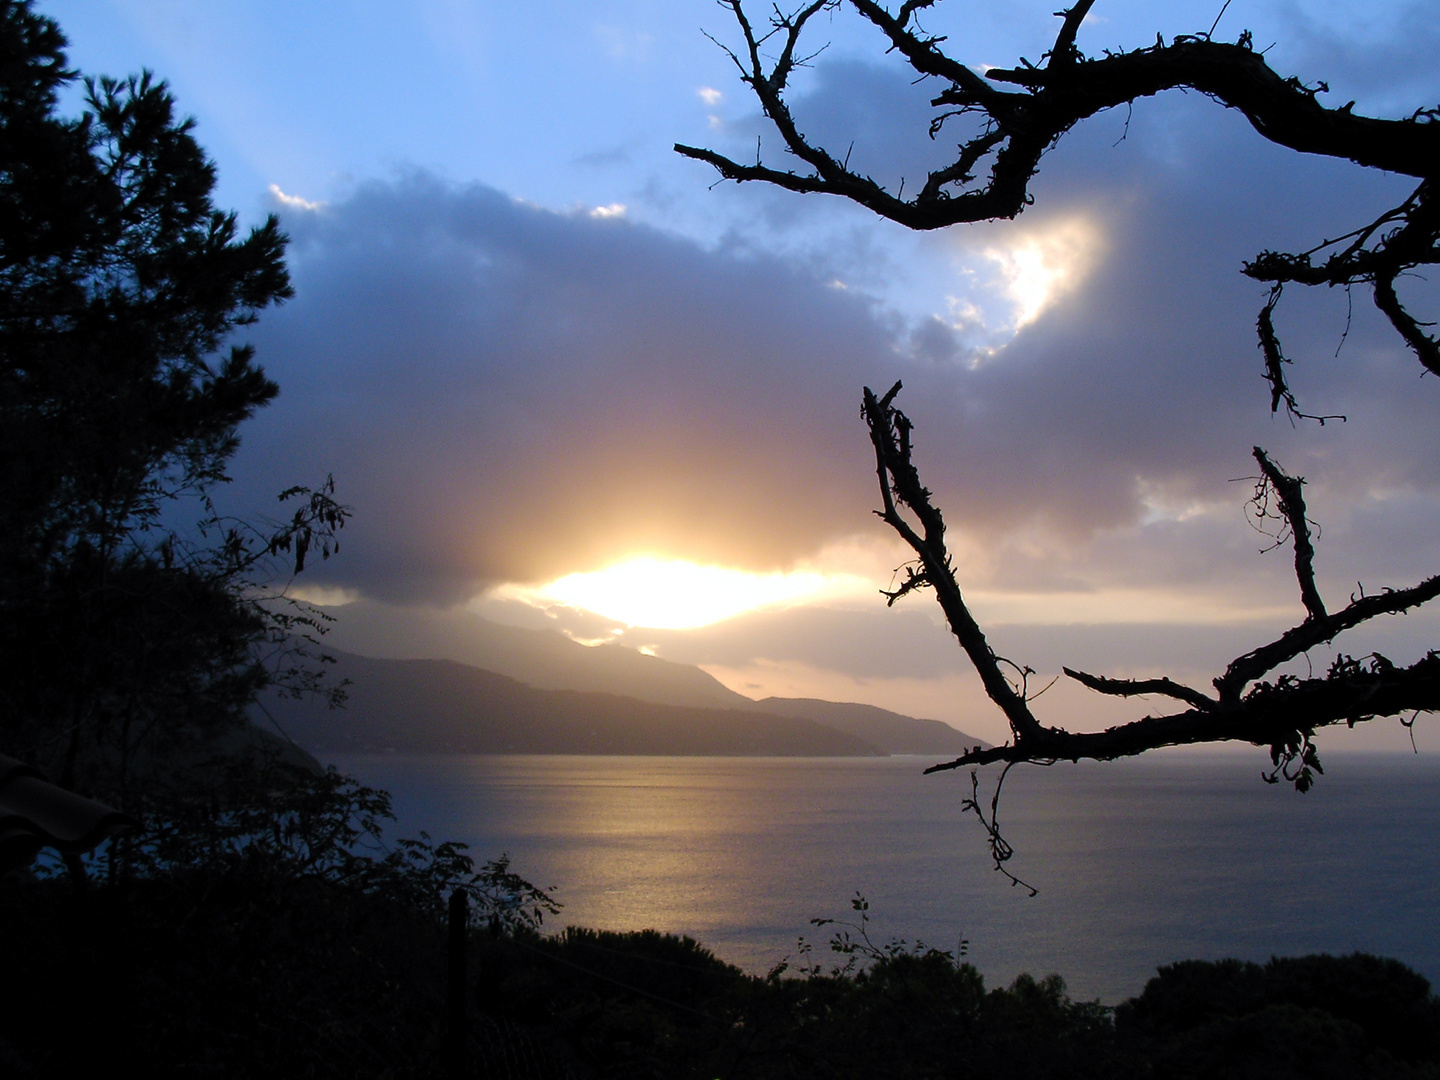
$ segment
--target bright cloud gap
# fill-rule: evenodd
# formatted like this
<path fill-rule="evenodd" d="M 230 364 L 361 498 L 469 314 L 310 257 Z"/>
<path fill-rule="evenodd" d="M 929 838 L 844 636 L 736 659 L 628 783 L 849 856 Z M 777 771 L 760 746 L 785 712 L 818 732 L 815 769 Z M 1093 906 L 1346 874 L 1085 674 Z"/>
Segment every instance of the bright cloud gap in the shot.
<path fill-rule="evenodd" d="M 271 195 L 278 203 L 287 208 L 294 210 L 314 212 L 322 208 L 324 204 L 320 202 L 307 200 L 297 195 L 286 194 L 277 184 L 271 183 L 268 188 Z"/>
<path fill-rule="evenodd" d="M 581 609 L 629 626 L 676 630 L 699 628 L 755 610 L 812 601 L 855 589 L 849 575 L 827 574 L 811 570 L 759 573 L 719 566 L 645 556 L 631 558 L 596 571 L 573 573 L 538 587 L 507 585 L 494 591 L 497 598 L 518 600 L 541 608 L 558 605 Z"/>
<path fill-rule="evenodd" d="M 1020 330 L 1037 320 L 1057 299 L 1081 285 L 1105 250 L 1105 238 L 1096 222 L 1084 216 L 1074 216 L 1011 237 L 1006 244 L 964 249 L 958 260 L 959 273 L 966 287 L 962 295 L 947 296 L 948 317 L 939 316 L 953 328 L 974 338 L 982 355 L 991 355 Z"/>

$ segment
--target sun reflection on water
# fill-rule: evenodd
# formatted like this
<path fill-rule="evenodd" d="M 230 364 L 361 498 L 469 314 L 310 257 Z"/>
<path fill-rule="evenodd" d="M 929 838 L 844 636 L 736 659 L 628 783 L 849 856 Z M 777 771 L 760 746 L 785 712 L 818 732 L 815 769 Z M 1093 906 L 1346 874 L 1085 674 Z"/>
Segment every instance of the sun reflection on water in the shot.
<path fill-rule="evenodd" d="M 1156 965 L 1186 958 L 1363 951 L 1399 957 L 1430 977 L 1440 976 L 1440 951 L 1431 928 L 1440 911 L 1440 796 L 1440 769 L 1432 758 L 1346 756 L 1306 798 L 1260 783 L 1254 755 L 1176 754 L 1143 761 L 1019 770 L 1007 781 L 1001 821 L 1017 851 L 1015 869 L 1042 889 L 1034 901 L 1005 886 L 990 868 L 979 829 L 958 808 L 969 775 L 920 776 L 923 758 L 813 759 L 586 757 L 347 757 L 340 766 L 393 791 L 403 831 L 464 839 L 482 859 L 508 851 L 518 872 L 541 885 L 555 885 L 565 907 L 556 923 L 624 930 L 651 928 L 693 936 L 727 960 L 760 974 L 794 951 L 800 934 L 816 940 L 821 961 L 829 931 L 811 928 L 810 918 L 844 916 L 855 891 L 868 896 L 878 937 L 903 936 L 947 949 L 962 935 L 989 983 L 1007 983 L 1021 971 L 1064 974 L 1077 1001 L 1100 995 L 1108 1003 L 1138 992 Z"/>

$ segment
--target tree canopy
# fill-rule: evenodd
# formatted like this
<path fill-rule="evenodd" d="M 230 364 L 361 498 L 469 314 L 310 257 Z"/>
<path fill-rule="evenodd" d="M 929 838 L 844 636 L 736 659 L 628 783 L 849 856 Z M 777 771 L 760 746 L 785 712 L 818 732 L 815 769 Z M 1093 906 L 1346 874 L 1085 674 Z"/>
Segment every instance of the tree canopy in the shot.
<path fill-rule="evenodd" d="M 910 229 L 929 230 L 962 223 L 1014 218 L 1033 202 L 1030 187 L 1043 155 L 1078 124 L 1102 112 L 1169 89 L 1190 89 L 1242 114 L 1261 137 L 1281 146 L 1410 177 L 1417 182 L 1410 196 L 1372 221 L 1346 224 L 1338 236 L 1296 253 L 1261 251 L 1242 271 L 1272 288 L 1255 321 L 1273 413 L 1283 408 L 1293 422 L 1338 419 L 1305 414 L 1286 380 L 1286 358 L 1272 316 L 1286 285 L 1368 287 L 1378 308 L 1426 371 L 1440 374 L 1440 343 L 1395 292 L 1396 278 L 1440 262 L 1440 205 L 1434 191 L 1440 172 L 1440 109 L 1423 107 L 1393 120 L 1358 114 L 1353 101 L 1335 108 L 1320 103 L 1326 84 L 1311 85 L 1274 71 L 1246 31 L 1234 43 L 1215 39 L 1214 28 L 1137 49 L 1087 56 L 1075 42 L 1094 0 L 1082 0 L 1063 12 L 1051 47 L 1035 62 L 978 70 L 953 59 L 943 37 L 927 33 L 920 20 L 939 0 L 907 0 L 893 10 L 871 0 L 817 0 L 756 23 L 740 0 L 723 0 L 737 22 L 743 45 L 728 51 L 797 168 L 739 162 L 708 149 L 677 144 L 678 153 L 713 165 L 726 180 L 766 182 L 795 192 L 839 195 Z M 1433 650 L 1406 668 L 1378 654 L 1356 658 L 1340 653 L 1324 674 L 1301 679 L 1281 670 L 1285 664 L 1378 616 L 1404 612 L 1440 596 L 1440 574 L 1406 587 L 1364 592 L 1338 607 L 1327 605 L 1315 583 L 1313 541 L 1301 477 L 1288 475 L 1258 446 L 1254 509 L 1291 547 L 1304 618 L 1279 636 L 1236 657 L 1205 691 L 1168 678 L 1121 679 L 1065 668 L 1065 674 L 1099 693 L 1116 696 L 1157 695 L 1177 703 L 1175 711 L 1088 733 L 1045 724 L 1032 709 L 1031 669 L 995 653 L 965 600 L 945 543 L 945 522 L 912 457 L 912 422 L 897 406 L 898 382 L 885 393 L 864 390 L 863 412 L 874 448 L 883 519 L 915 554 L 902 583 L 887 594 L 890 604 L 915 590 L 933 589 L 953 634 L 1008 723 L 1011 737 L 1004 745 L 974 749 L 929 771 L 983 764 L 1119 758 L 1164 746 L 1235 740 L 1270 747 L 1275 770 L 1267 778 L 1308 789 L 1320 764 L 1311 737 L 1323 726 L 1440 709 L 1440 654 Z M 806 138 L 785 100 L 790 77 L 814 55 L 805 33 L 816 16 L 847 7 L 878 30 L 885 48 L 899 54 L 921 80 L 933 80 L 932 117 L 923 138 L 957 137 L 955 156 L 908 197 L 848 168 L 848 161 Z M 991 817 L 989 826 L 998 861 L 1006 854 Z M 977 797 L 968 804 L 985 819 Z"/>
<path fill-rule="evenodd" d="M 60 94 L 80 79 L 67 65 L 62 31 L 24 0 L 0 0 L 0 530 L 0 740 L 6 751 L 45 766 L 58 781 L 119 797 L 135 763 L 239 725 L 257 690 L 275 676 L 261 654 L 266 643 L 279 648 L 311 615 L 264 603 L 259 589 L 275 557 L 290 553 L 298 572 L 311 549 L 328 556 L 346 516 L 329 486 L 286 492 L 300 507 L 272 528 L 225 519 L 210 499 L 238 445 L 237 428 L 278 393 L 247 346 L 232 339 L 264 309 L 292 295 L 284 260 L 286 239 L 274 217 L 247 231 L 211 203 L 216 174 L 164 84 L 147 73 L 125 79 L 86 78 L 80 116 L 61 115 Z"/>

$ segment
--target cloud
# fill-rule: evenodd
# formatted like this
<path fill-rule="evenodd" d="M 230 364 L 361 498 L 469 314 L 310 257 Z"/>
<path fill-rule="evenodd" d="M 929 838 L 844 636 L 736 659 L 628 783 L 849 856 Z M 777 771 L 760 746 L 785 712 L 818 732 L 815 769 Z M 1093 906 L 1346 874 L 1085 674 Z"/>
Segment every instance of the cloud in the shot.
<path fill-rule="evenodd" d="M 1365 222 L 1403 198 L 1413 183 L 1278 149 L 1208 100 L 1170 95 L 1073 131 L 1044 161 L 1034 204 L 1018 221 L 957 228 L 932 241 L 932 269 L 957 271 L 954 308 L 906 320 L 903 405 L 917 422 L 917 460 L 946 513 L 961 575 L 996 647 L 1051 676 L 1064 663 L 1116 675 L 1171 674 L 1204 686 L 1228 659 L 1273 637 L 1302 616 L 1286 551 L 1259 554 L 1268 541 L 1247 529 L 1240 510 L 1251 489 L 1250 446 L 1261 443 L 1310 482 L 1312 516 L 1324 525 L 1317 568 L 1332 605 L 1343 603 L 1362 578 L 1368 588 L 1413 583 L 1440 565 L 1440 441 L 1431 418 L 1440 393 L 1358 290 L 1353 310 L 1343 294 L 1290 292 L 1282 305 L 1281 331 L 1296 362 L 1292 382 L 1310 408 L 1349 414 L 1349 424 L 1293 426 L 1270 414 L 1253 333 L 1265 290 L 1237 272 L 1264 248 L 1299 250 Z M 946 631 L 911 613 L 811 611 L 758 615 L 687 634 L 651 634 L 660 656 L 688 660 L 755 690 L 835 676 L 857 697 L 881 704 L 909 679 L 934 688 L 964 666 Z M 982 278 L 980 260 L 1081 220 L 1093 234 L 1075 248 L 1087 265 L 1012 335 L 990 339 L 1011 276 Z M 842 104 L 817 102 L 807 115 L 832 148 L 864 150 L 870 162 L 923 161 L 898 124 L 887 131 L 862 112 L 881 72 L 851 78 L 820 68 L 817 94 L 859 94 Z M 1358 655 L 1372 648 L 1409 662 L 1435 640 L 1436 618 L 1419 615 L 1380 622 L 1337 643 Z M 1116 710 L 1060 684 L 1040 709 L 1057 723 L 1115 722 Z M 1434 289 L 1417 282 L 1415 297 L 1434 306 Z M 972 692 L 958 708 L 984 707 Z M 919 108 L 909 122 L 923 133 Z"/>
<path fill-rule="evenodd" d="M 309 201 L 299 196 L 287 194 L 277 185 L 273 183 L 268 186 L 268 192 L 279 207 L 292 210 L 305 211 L 314 211 L 319 209 L 325 204 L 318 202 Z"/>
<path fill-rule="evenodd" d="M 264 321 L 253 336 L 283 389 L 280 401 L 252 424 L 238 471 L 258 492 L 298 473 L 333 471 L 357 514 L 342 560 L 327 565 L 335 584 L 394 599 L 459 600 L 494 582 L 536 582 L 640 552 L 766 570 L 812 550 L 845 523 L 865 521 L 867 450 L 855 416 L 859 385 L 890 345 L 867 305 L 773 259 L 712 251 L 625 220 L 543 210 L 482 186 L 454 187 L 415 173 L 399 181 L 371 183 L 317 214 L 288 215 L 297 298 Z"/>
<path fill-rule="evenodd" d="M 1294 57 L 1296 73 L 1308 82 L 1325 81 L 1332 90 L 1322 101 L 1332 108 L 1356 98 L 1358 112 L 1403 117 L 1421 105 L 1435 105 L 1440 99 L 1440 81 L 1434 62 L 1440 39 L 1432 5 L 1422 0 L 1388 6 L 1305 10 L 1293 1 L 1279 6 L 1280 41 L 1288 57 Z"/>
<path fill-rule="evenodd" d="M 593 169 L 612 168 L 633 165 L 633 160 L 631 150 L 625 147 L 612 147 L 604 149 L 580 154 L 573 159 L 573 164 Z"/>
<path fill-rule="evenodd" d="M 1093 578 L 1123 530 L 1179 543 L 1165 567 L 1145 560 L 1156 581 L 1183 575 L 1188 562 L 1211 563 L 1218 542 L 1249 558 L 1253 548 L 1239 527 L 1246 486 L 1230 481 L 1254 473 L 1249 447 L 1262 443 L 1311 481 L 1314 509 L 1333 523 L 1373 487 L 1392 483 L 1433 503 L 1440 481 L 1436 428 L 1425 419 L 1438 388 L 1417 381 L 1421 368 L 1357 290 L 1353 313 L 1342 293 L 1288 294 L 1281 307 L 1280 329 L 1294 358 L 1293 384 L 1312 411 L 1347 413 L 1349 424 L 1291 426 L 1270 413 L 1253 332 L 1264 289 L 1237 273 L 1242 263 L 1266 247 L 1299 249 L 1349 228 L 1404 197 L 1408 184 L 1336 162 L 1300 157 L 1264 144 L 1237 118 L 1202 100 L 1175 98 L 1137 108 L 1128 140 L 1116 148 L 1104 122 L 1075 132 L 1046 159 L 1033 207 L 1017 221 L 955 230 L 971 252 L 1082 213 L 1101 235 L 1088 275 L 977 367 L 964 332 L 921 322 L 913 344 L 919 363 L 900 399 L 917 423 L 920 463 L 943 505 L 962 509 L 950 519 L 983 535 L 999 559 L 1020 555 L 1015 538 L 1039 523 L 1049 530 L 1034 570 L 1054 569 L 1066 558 Z M 1156 508 L 1159 501 L 1219 513 L 1223 519 L 1165 523 Z M 1433 565 L 1440 550 L 1421 534 L 1410 536 L 1413 574 L 1418 550 Z"/>
<path fill-rule="evenodd" d="M 550 212 L 481 185 L 451 186 L 423 174 L 369 184 L 316 213 L 289 214 L 298 297 L 254 334 L 284 394 L 247 435 L 248 466 L 274 488 L 305 470 L 334 472 L 359 515 L 329 584 L 399 601 L 457 602 L 496 582 L 539 582 L 642 554 L 764 571 L 788 568 L 845 535 L 875 530 L 873 463 L 855 413 L 859 386 L 906 381 L 900 402 L 917 423 L 917 459 L 946 516 L 968 580 L 992 594 L 1101 591 L 1116 598 L 1178 587 L 1265 610 L 1294 599 L 1282 559 L 1261 560 L 1241 513 L 1255 443 L 1310 480 L 1326 587 L 1346 590 L 1370 572 L 1402 585 L 1439 561 L 1440 479 L 1440 432 L 1431 421 L 1436 390 L 1362 297 L 1349 314 L 1343 294 L 1287 295 L 1278 315 L 1302 403 L 1315 411 L 1348 413 L 1349 424 L 1292 426 L 1270 414 L 1252 328 L 1264 291 L 1237 271 L 1263 247 L 1298 249 L 1351 227 L 1404 196 L 1403 182 L 1268 146 L 1240 118 L 1192 95 L 1141 102 L 1131 118 L 1103 117 L 1079 128 L 1046 157 L 1032 206 L 1018 221 L 957 228 L 922 242 L 841 208 L 870 232 L 826 261 L 766 253 L 756 241 L 706 247 L 624 217 Z M 877 301 L 869 289 L 831 284 L 866 280 L 866 261 L 915 257 L 937 300 L 1002 301 L 1014 320 L 1013 283 L 985 253 L 1030 250 L 1045 273 L 1078 266 L 1009 337 L 986 337 L 984 363 L 953 311 Z M 897 74 L 851 65 L 817 70 L 820 88 L 840 101 L 804 103 L 812 118 L 828 107 L 833 137 L 856 132 L 856 153 L 903 162 L 891 109 L 913 92 Z"/>

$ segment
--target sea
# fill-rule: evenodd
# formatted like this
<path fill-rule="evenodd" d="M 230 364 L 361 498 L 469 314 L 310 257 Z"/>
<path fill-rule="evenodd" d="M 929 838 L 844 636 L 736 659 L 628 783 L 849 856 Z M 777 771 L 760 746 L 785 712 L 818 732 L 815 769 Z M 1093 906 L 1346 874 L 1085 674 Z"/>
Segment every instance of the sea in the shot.
<path fill-rule="evenodd" d="M 464 841 L 480 861 L 505 853 L 522 877 L 553 890 L 564 909 L 545 929 L 576 925 L 615 930 L 653 929 L 697 939 L 723 959 L 760 975 L 780 965 L 838 960 L 828 948 L 836 926 L 812 926 L 811 919 L 859 920 L 852 901 L 864 897 L 869 937 L 880 946 L 897 939 L 963 954 L 994 987 L 1022 973 L 1062 975 L 1073 998 L 1112 1004 L 1139 993 L 1159 966 L 1183 960 L 1362 952 L 1397 958 L 1440 984 L 1440 755 L 1332 755 L 1312 791 L 1262 782 L 1269 755 L 1254 753 L 1161 752 L 1131 761 L 1017 767 L 1008 774 L 998 806 L 1000 829 L 1015 852 L 1005 868 L 1037 890 L 1034 896 L 995 870 L 983 828 L 961 805 L 973 790 L 969 771 L 921 775 L 932 757 L 846 759 L 541 756 L 336 755 L 337 768 L 392 793 L 398 834 Z M 992 767 L 977 778 L 986 813 L 997 774 Z"/>

